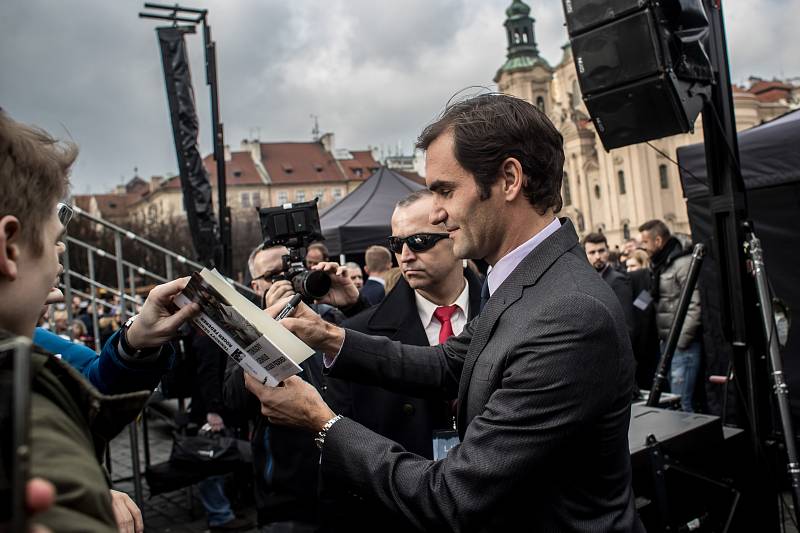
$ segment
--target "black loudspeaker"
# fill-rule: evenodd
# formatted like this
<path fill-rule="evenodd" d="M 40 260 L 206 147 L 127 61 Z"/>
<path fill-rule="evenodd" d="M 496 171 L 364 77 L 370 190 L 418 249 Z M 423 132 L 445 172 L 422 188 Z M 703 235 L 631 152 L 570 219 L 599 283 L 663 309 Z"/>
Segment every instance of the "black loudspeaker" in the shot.
<path fill-rule="evenodd" d="M 579 82 L 585 104 L 606 150 L 690 131 L 708 95 L 713 77 L 710 62 L 705 51 L 708 29 L 708 22 L 700 0 L 662 0 L 658 2 L 647 0 L 563 0 L 567 25 Z"/>

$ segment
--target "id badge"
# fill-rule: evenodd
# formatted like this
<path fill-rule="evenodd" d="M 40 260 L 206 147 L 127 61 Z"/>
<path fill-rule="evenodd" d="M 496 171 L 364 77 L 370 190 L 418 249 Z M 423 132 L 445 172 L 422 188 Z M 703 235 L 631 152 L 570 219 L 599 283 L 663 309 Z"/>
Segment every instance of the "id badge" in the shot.
<path fill-rule="evenodd" d="M 433 460 L 440 460 L 445 458 L 450 450 L 461 443 L 458 434 L 455 430 L 437 430 L 433 432 Z"/>
<path fill-rule="evenodd" d="M 634 307 L 635 307 L 643 311 L 645 311 L 653 300 L 652 296 L 647 290 L 642 290 L 633 303 Z"/>

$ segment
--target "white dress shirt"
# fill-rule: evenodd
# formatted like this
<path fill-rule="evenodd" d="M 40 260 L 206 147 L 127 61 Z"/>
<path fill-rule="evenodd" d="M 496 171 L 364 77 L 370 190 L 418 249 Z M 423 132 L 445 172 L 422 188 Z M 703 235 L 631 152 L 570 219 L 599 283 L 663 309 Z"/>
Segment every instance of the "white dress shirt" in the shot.
<path fill-rule="evenodd" d="M 423 297 L 418 291 L 414 291 L 418 313 L 430 345 L 433 346 L 439 344 L 439 335 L 441 328 L 441 323 L 433 315 L 436 309 L 440 306 Z M 469 283 L 465 278 L 465 285 L 463 290 L 454 302 L 447 305 L 456 305 L 457 307 L 451 318 L 451 323 L 454 335 L 459 335 L 462 331 L 466 324 L 469 311 Z"/>
<path fill-rule="evenodd" d="M 516 269 L 519 264 L 527 255 L 547 238 L 560 228 L 561 224 L 557 217 L 554 220 L 531 238 L 501 258 L 488 272 L 488 282 L 489 294 L 492 295 L 511 273 Z"/>

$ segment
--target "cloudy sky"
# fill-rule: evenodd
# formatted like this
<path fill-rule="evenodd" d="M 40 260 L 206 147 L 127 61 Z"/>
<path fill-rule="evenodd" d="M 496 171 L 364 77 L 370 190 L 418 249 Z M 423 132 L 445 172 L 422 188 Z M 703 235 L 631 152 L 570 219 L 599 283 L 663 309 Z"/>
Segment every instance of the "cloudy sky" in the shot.
<path fill-rule="evenodd" d="M 226 143 L 237 149 L 241 140 L 258 135 L 263 141 L 310 140 L 313 122 L 309 115 L 318 115 L 321 130 L 335 132 L 337 146 L 360 150 L 370 146 L 398 147 L 409 152 L 419 130 L 436 116 L 451 95 L 466 86 L 491 86 L 494 74 L 505 58 L 504 11 L 511 0 L 187 0 L 186 5 L 209 9 L 213 37 L 217 41 L 221 103 Z M 0 103 L 16 120 L 37 124 L 61 137 L 70 137 L 81 146 L 81 156 L 72 176 L 75 193 L 102 192 L 131 177 L 136 166 L 143 177 L 177 172 L 154 21 L 137 18 L 144 2 L 129 0 L 1 0 L 0 5 Z M 767 78 L 800 76 L 797 29 L 800 7 L 798 0 L 731 0 L 724 3 L 733 80 L 742 84 L 751 74 Z M 539 51 L 552 64 L 558 63 L 566 38 L 560 1 L 531 0 Z M 201 145 L 203 153 L 211 152 L 209 102 L 203 67 L 201 34 L 186 37 L 192 56 L 193 78 L 201 121 Z"/>

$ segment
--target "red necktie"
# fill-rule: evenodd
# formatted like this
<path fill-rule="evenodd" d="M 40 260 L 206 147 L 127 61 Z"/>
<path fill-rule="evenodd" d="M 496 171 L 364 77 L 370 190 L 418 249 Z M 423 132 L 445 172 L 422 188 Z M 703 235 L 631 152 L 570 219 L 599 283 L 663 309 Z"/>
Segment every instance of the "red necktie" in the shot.
<path fill-rule="evenodd" d="M 441 344 L 454 334 L 451 319 L 452 316 L 458 308 L 457 304 L 448 306 L 439 307 L 434 311 L 433 315 L 438 319 L 441 324 L 441 328 L 439 334 L 439 343 Z"/>

